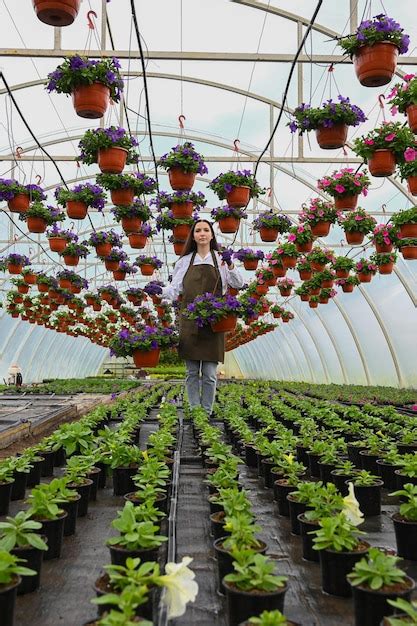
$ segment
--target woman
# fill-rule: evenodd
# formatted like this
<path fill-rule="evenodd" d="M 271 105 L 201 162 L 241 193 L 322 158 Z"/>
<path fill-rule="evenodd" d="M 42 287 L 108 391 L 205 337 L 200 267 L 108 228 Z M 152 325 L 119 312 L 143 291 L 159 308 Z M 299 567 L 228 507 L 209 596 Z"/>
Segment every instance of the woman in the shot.
<path fill-rule="evenodd" d="M 181 306 L 183 309 L 198 296 L 210 291 L 219 296 L 225 294 L 228 286 L 235 288 L 241 288 L 244 282 L 242 277 L 231 261 L 226 264 L 221 258 L 212 225 L 209 221 L 202 219 L 195 222 L 185 243 L 183 253 L 175 265 L 171 285 L 162 289 L 162 297 L 173 301 L 182 295 Z M 190 407 L 202 406 L 210 416 L 216 391 L 217 367 L 219 361 L 224 362 L 224 333 L 214 333 L 209 326 L 198 328 L 195 322 L 187 319 L 180 314 L 179 355 L 185 359 L 187 372 L 186 385 Z"/>

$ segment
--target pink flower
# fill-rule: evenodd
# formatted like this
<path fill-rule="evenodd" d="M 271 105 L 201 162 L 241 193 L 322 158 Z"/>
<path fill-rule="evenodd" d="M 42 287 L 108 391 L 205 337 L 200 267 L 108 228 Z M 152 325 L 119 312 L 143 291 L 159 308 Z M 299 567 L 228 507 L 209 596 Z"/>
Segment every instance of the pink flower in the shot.
<path fill-rule="evenodd" d="M 397 87 L 393 87 L 391 91 L 387 96 L 388 99 L 390 99 L 397 95 L 398 91 Z"/>
<path fill-rule="evenodd" d="M 354 221 L 360 221 L 364 219 L 364 216 L 357 214 L 359 215 L 355 215 L 354 219 L 356 220 Z"/>
<path fill-rule="evenodd" d="M 392 106 L 390 110 L 391 110 L 391 113 L 394 117 L 398 112 L 398 107 L 396 106 Z"/>
<path fill-rule="evenodd" d="M 365 197 L 366 196 L 368 195 L 368 191 L 365 187 L 362 191 L 362 193 Z"/>
<path fill-rule="evenodd" d="M 282 248 L 278 248 L 277 250 L 277 254 L 283 254 L 283 250 Z"/>
<path fill-rule="evenodd" d="M 318 182 L 324 187 L 326 187 L 330 185 L 332 183 L 327 179 L 323 179 Z"/>
<path fill-rule="evenodd" d="M 366 138 L 364 141 L 365 144 L 368 145 L 372 145 L 374 144 L 374 140 L 370 139 L 371 138 Z"/>
<path fill-rule="evenodd" d="M 292 233 L 288 236 L 288 241 L 293 242 L 296 240 L 296 235 Z"/>
<path fill-rule="evenodd" d="M 324 212 L 325 211 L 322 210 L 318 211 L 317 215 L 320 217 L 323 217 L 324 216 Z"/>
<path fill-rule="evenodd" d="M 404 155 L 405 161 L 410 162 L 414 161 L 415 160 L 417 155 L 417 151 L 411 147 L 409 147 L 404 151 Z"/>
<path fill-rule="evenodd" d="M 415 405 L 412 405 L 411 409 L 413 412 L 417 412 L 417 404 L 413 404 Z"/>
<path fill-rule="evenodd" d="M 387 142 L 391 142 L 392 140 L 396 138 L 396 134 L 395 133 L 391 133 L 385 137 L 385 141 Z"/>
<path fill-rule="evenodd" d="M 355 186 L 360 187 L 361 185 L 361 184 L 358 180 L 354 180 L 353 183 Z"/>
<path fill-rule="evenodd" d="M 301 233 L 304 232 L 305 229 L 304 226 L 300 225 L 297 229 L 297 232 Z"/>
<path fill-rule="evenodd" d="M 353 168 L 343 168 L 341 171 L 344 173 L 352 173 L 354 171 Z"/>
<path fill-rule="evenodd" d="M 363 268 L 363 264 L 360 262 L 359 261 L 356 265 L 356 269 L 359 271 L 361 271 Z"/>
<path fill-rule="evenodd" d="M 403 79 L 408 82 L 408 81 L 412 80 L 415 76 L 415 74 L 408 74 L 404 75 Z"/>
<path fill-rule="evenodd" d="M 339 184 L 335 186 L 335 190 L 336 192 L 341 194 L 345 192 L 346 190 L 346 189 L 343 185 Z"/>
<path fill-rule="evenodd" d="M 338 179 L 343 178 L 343 173 L 341 172 L 337 172 L 339 173 L 334 174 L 334 179 Z"/>

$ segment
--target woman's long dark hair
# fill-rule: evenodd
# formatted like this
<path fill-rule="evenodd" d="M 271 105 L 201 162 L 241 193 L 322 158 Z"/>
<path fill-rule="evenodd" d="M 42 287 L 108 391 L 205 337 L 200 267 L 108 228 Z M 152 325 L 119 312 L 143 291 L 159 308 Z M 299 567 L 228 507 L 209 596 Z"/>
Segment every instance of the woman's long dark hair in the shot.
<path fill-rule="evenodd" d="M 214 233 L 213 227 L 211 222 L 205 219 L 200 219 L 194 223 L 189 233 L 184 245 L 183 251 L 180 257 L 181 258 L 193 252 L 197 252 L 197 245 L 194 239 L 194 232 L 196 225 L 203 222 L 208 224 L 210 228 L 212 236 L 210 243 L 210 250 L 214 250 L 219 251 L 219 246 Z"/>

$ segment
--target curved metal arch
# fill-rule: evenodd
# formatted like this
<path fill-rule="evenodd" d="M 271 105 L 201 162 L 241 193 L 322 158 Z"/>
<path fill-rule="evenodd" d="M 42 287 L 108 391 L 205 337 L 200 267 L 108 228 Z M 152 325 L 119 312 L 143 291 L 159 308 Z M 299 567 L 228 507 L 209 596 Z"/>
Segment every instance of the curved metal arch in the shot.
<path fill-rule="evenodd" d="M 348 379 L 346 370 L 339 347 L 335 339 L 333 332 L 329 329 L 322 316 L 318 309 L 315 311 L 318 318 L 322 324 L 333 346 L 337 356 L 342 373 L 344 384 L 348 384 Z"/>
<path fill-rule="evenodd" d="M 367 385 L 371 385 L 371 381 L 369 371 L 361 345 L 359 339 L 353 326 L 344 308 L 338 300 L 336 296 L 333 301 L 339 310 L 348 327 L 353 339 L 359 355 L 364 371 Z"/>
<path fill-rule="evenodd" d="M 390 336 L 372 298 L 360 284 L 359 289 L 362 295 L 366 301 L 372 311 L 383 334 L 389 349 L 391 356 L 395 369 L 398 381 L 400 387 L 404 386 L 404 381 L 399 362 L 395 353 L 395 349 L 391 341 Z"/>
<path fill-rule="evenodd" d="M 309 353 L 306 350 L 299 338 L 297 333 L 295 331 L 291 326 L 291 323 L 289 329 L 293 336 L 297 342 L 301 350 L 304 355 L 310 375 L 312 381 L 315 382 L 316 378 Z M 281 329 L 281 326 L 278 326 L 278 329 Z M 283 327 L 282 330 L 283 332 Z"/>

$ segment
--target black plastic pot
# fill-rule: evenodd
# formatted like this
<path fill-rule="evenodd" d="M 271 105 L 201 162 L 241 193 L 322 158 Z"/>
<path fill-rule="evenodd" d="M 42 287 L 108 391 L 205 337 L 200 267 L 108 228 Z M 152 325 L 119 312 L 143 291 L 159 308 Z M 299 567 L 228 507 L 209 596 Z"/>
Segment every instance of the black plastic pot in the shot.
<path fill-rule="evenodd" d="M 395 610 L 387 601 L 401 598 L 409 601 L 415 584 L 411 578 L 407 577 L 406 580 L 409 586 L 402 591 L 396 590 L 392 592 L 377 590 L 373 590 L 360 586 L 352 586 L 352 590 L 354 606 L 355 626 L 379 626 L 384 617 L 393 615 Z"/>
<path fill-rule="evenodd" d="M 122 496 L 126 494 L 135 490 L 135 485 L 132 478 L 138 471 L 138 466 L 136 465 L 133 467 L 119 467 L 113 469 L 113 491 L 114 495 Z"/>
<path fill-rule="evenodd" d="M 96 501 L 97 499 L 97 494 L 98 488 L 99 478 L 101 471 L 101 469 L 97 467 L 93 467 L 89 473 L 87 475 L 88 478 L 92 480 L 92 483 L 90 489 L 89 496 L 89 500 L 92 501 Z"/>
<path fill-rule="evenodd" d="M 53 476 L 54 468 L 54 462 L 55 452 L 51 450 L 43 450 L 42 453 L 43 461 L 41 465 L 41 477 L 48 477 Z"/>
<path fill-rule="evenodd" d="M 403 455 L 404 454 L 411 454 L 417 452 L 417 443 L 411 443 L 407 444 L 403 443 L 397 443 L 397 449 L 399 453 L 399 454 Z"/>
<path fill-rule="evenodd" d="M 81 497 L 77 492 L 76 497 L 72 501 L 64 502 L 58 506 L 67 512 L 67 516 L 64 523 L 64 536 L 69 536 L 75 533 L 76 529 L 76 525 L 78 513 L 78 505 Z"/>
<path fill-rule="evenodd" d="M 398 489 L 402 489 L 405 484 L 409 483 L 415 485 L 417 485 L 417 477 L 409 477 L 402 474 L 401 473 L 401 469 L 395 469 L 394 473 L 396 477 L 396 488 Z M 401 501 L 403 501 L 401 497 Z"/>
<path fill-rule="evenodd" d="M 324 483 L 329 483 L 333 482 L 332 476 L 331 473 L 335 468 L 335 463 L 327 463 L 319 461 L 318 460 L 319 474 L 320 480 Z"/>
<path fill-rule="evenodd" d="M 392 491 L 396 489 L 397 483 L 395 471 L 399 467 L 397 465 L 393 465 L 385 462 L 384 459 L 378 459 L 376 462 L 377 471 L 376 472 L 381 478 L 384 484 L 384 488 L 389 489 L 387 490 Z"/>
<path fill-rule="evenodd" d="M 55 449 L 54 460 L 54 467 L 61 467 L 65 465 L 66 461 L 66 455 L 65 448 L 61 447 L 56 450 Z"/>
<path fill-rule="evenodd" d="M 223 505 L 214 501 L 215 495 L 211 495 L 207 499 L 209 503 L 210 510 L 210 514 L 211 514 L 224 511 Z"/>
<path fill-rule="evenodd" d="M 125 566 L 126 560 L 128 558 L 140 558 L 141 562 L 158 561 L 158 548 L 139 549 L 133 550 L 129 550 L 117 545 L 109 545 L 110 555 L 112 564 L 115 565 Z"/>
<path fill-rule="evenodd" d="M 35 532 L 46 536 L 48 547 L 48 551 L 46 551 L 43 557 L 45 561 L 61 557 L 65 519 L 68 516 L 65 510 L 57 520 L 47 520 L 39 519 L 35 520 L 42 522 L 42 528 Z"/>
<path fill-rule="evenodd" d="M 352 475 L 343 474 L 343 475 L 335 473 L 338 470 L 332 470 L 331 475 L 333 483 L 343 496 L 348 495 L 348 487 L 347 482 L 351 481 L 353 477 Z"/>
<path fill-rule="evenodd" d="M 43 456 L 36 461 L 31 461 L 32 466 L 27 476 L 27 481 L 26 485 L 28 488 L 36 486 L 40 483 L 41 475 L 41 469 L 43 461 Z"/>
<path fill-rule="evenodd" d="M 229 536 L 230 534 L 229 532 L 225 531 L 224 526 L 224 519 L 225 513 L 222 511 L 210 515 L 211 527 L 211 533 L 215 540 L 216 540 L 222 537 Z"/>
<path fill-rule="evenodd" d="M 9 509 L 11 498 L 11 494 L 14 481 L 0 483 L 0 515 L 8 515 Z"/>
<path fill-rule="evenodd" d="M 289 504 L 287 499 L 287 495 L 292 491 L 294 491 L 295 487 L 294 485 L 288 485 L 286 479 L 281 479 L 274 482 L 274 498 L 277 503 L 278 513 L 283 516 L 289 517 Z"/>
<path fill-rule="evenodd" d="M 244 591 L 241 591 L 227 582 L 223 582 L 226 594 L 228 626 L 237 626 L 251 617 L 259 615 L 264 611 L 278 610 L 282 612 L 284 608 L 284 602 L 287 586 L 285 585 L 273 592 L 264 592 L 256 591 L 252 593 Z"/>
<path fill-rule="evenodd" d="M 320 476 L 320 471 L 318 463 L 320 458 L 320 455 L 311 452 L 307 452 L 308 460 L 308 466 L 311 478 L 312 477 L 319 478 Z"/>
<path fill-rule="evenodd" d="M 228 538 L 224 536 L 216 540 L 215 540 L 213 544 L 216 554 L 218 570 L 218 580 L 219 584 L 218 591 L 224 594 L 225 590 L 223 583 L 223 578 L 228 574 L 233 572 L 233 559 L 230 553 L 223 548 L 223 541 Z M 258 553 L 265 554 L 267 547 L 267 545 L 261 540 L 259 548 L 254 548 L 254 551 Z"/>
<path fill-rule="evenodd" d="M 300 444 L 296 444 L 296 451 L 297 461 L 301 463 L 306 467 L 310 466 L 309 465 L 308 453 L 307 455 L 308 448 L 307 447 Z"/>
<path fill-rule="evenodd" d="M 108 465 L 102 462 L 98 462 L 94 465 L 99 468 L 101 471 L 98 477 L 98 489 L 102 489 L 106 487 L 107 478 L 108 474 Z"/>
<path fill-rule="evenodd" d="M 344 597 L 351 597 L 351 587 L 346 577 L 352 570 L 357 562 L 365 555 L 370 545 L 363 542 L 360 549 L 356 551 L 344 552 L 338 552 L 326 549 L 318 551 L 319 555 L 321 570 L 322 590 L 329 594 Z M 362 622 L 360 626 L 368 626 L 367 622 Z"/>
<path fill-rule="evenodd" d="M 402 518 L 399 513 L 395 513 L 392 517 L 396 539 L 397 551 L 398 556 L 402 557 L 409 560 L 417 561 L 417 521 L 408 521 Z"/>
<path fill-rule="evenodd" d="M 373 474 L 377 474 L 377 467 L 376 463 L 379 457 L 380 459 L 380 454 L 375 454 L 371 453 L 366 450 L 361 450 L 359 453 L 362 469 L 368 471 Z"/>
<path fill-rule="evenodd" d="M 155 501 L 155 506 L 162 512 L 167 513 L 168 500 L 166 494 L 157 494 Z M 135 506 L 139 506 L 143 501 L 143 499 L 137 496 L 135 491 L 124 495 L 124 499 L 127 501 L 132 501 Z"/>
<path fill-rule="evenodd" d="M 83 484 L 68 483 L 68 488 L 76 491 L 80 495 L 80 499 L 78 505 L 77 517 L 84 517 L 87 515 L 89 503 L 89 496 L 91 487 L 93 480 L 85 478 Z"/>
<path fill-rule="evenodd" d="M 264 466 L 262 462 L 265 459 L 267 459 L 267 457 L 258 452 L 257 453 L 257 465 L 258 477 L 263 478 L 264 476 Z"/>
<path fill-rule="evenodd" d="M 366 517 L 380 515 L 381 511 L 381 488 L 383 483 L 382 480 L 377 480 L 374 485 L 366 486 L 360 486 L 354 485 L 354 493 L 359 503 L 359 507 L 365 518 Z M 346 481 L 347 484 L 350 481 Z"/>
<path fill-rule="evenodd" d="M 289 515 L 291 524 L 291 533 L 298 536 L 301 533 L 300 528 L 300 524 L 297 516 L 303 513 L 307 510 L 307 504 L 296 500 L 288 493 L 287 498 L 289 511 Z"/>
<path fill-rule="evenodd" d="M 17 592 L 17 588 L 21 581 L 20 576 L 15 576 L 12 582 L 7 584 L 0 584 L 0 606 L 1 626 L 13 626 L 14 622 L 14 612 Z"/>
<path fill-rule="evenodd" d="M 300 529 L 300 533 L 302 540 L 302 545 L 303 559 L 308 561 L 319 562 L 319 556 L 318 551 L 313 549 L 313 537 L 309 532 L 317 530 L 320 528 L 319 524 L 305 519 L 304 514 L 300 514 L 298 518 Z"/>
<path fill-rule="evenodd" d="M 253 468 L 257 468 L 257 455 L 255 447 L 251 445 L 246 444 L 245 447 L 245 462 L 247 466 Z"/>
<path fill-rule="evenodd" d="M 272 488 L 273 486 L 273 477 L 271 473 L 271 471 L 275 464 L 275 461 L 274 461 L 270 459 L 262 459 L 261 463 L 263 467 L 262 474 L 264 480 L 264 484 L 265 488 Z"/>
<path fill-rule="evenodd" d="M 348 459 L 359 469 L 361 469 L 361 462 L 360 451 L 365 450 L 367 445 L 360 444 L 355 445 L 355 441 L 347 444 L 347 451 Z"/>
<path fill-rule="evenodd" d="M 156 588 L 149 590 L 148 598 L 147 602 L 137 607 L 136 612 L 142 617 L 151 621 L 153 617 L 153 605 L 155 598 Z M 119 593 L 111 587 L 108 574 L 102 574 L 95 582 L 93 587 L 97 597 L 99 597 L 108 593 Z M 114 605 L 106 604 L 101 605 L 97 605 L 98 615 L 101 616 L 105 611 L 110 612 L 114 607 Z"/>
<path fill-rule="evenodd" d="M 40 585 L 41 567 L 45 551 L 36 548 L 31 546 L 25 547 L 16 547 L 11 550 L 12 554 L 27 561 L 24 566 L 36 571 L 36 575 L 30 576 L 21 576 L 21 582 L 18 587 L 17 594 L 21 595 L 32 592 L 38 589 Z M 46 541 L 46 536 L 41 537 Z"/>
<path fill-rule="evenodd" d="M 14 481 L 12 485 L 11 496 L 12 501 L 20 500 L 25 498 L 25 494 L 27 482 L 28 473 L 22 472 L 14 472 L 13 475 Z"/>

